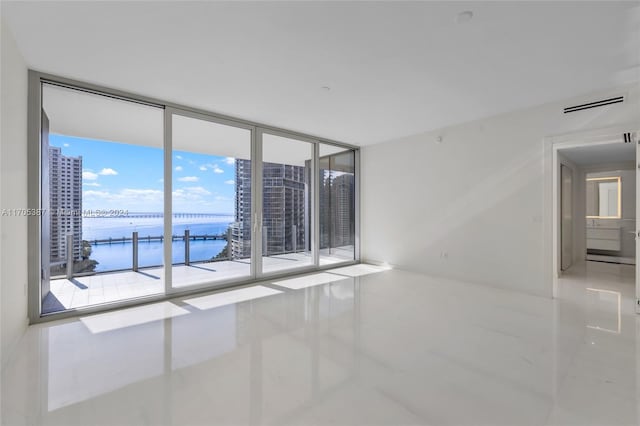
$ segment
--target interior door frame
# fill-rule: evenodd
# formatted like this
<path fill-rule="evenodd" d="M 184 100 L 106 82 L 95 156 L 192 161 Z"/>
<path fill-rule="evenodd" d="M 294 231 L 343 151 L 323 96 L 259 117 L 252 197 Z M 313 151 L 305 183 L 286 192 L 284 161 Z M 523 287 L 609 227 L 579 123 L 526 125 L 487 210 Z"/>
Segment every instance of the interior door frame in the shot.
<path fill-rule="evenodd" d="M 573 203 L 574 191 L 573 170 L 565 164 L 560 163 L 560 212 L 561 216 L 560 221 L 560 271 L 567 271 L 573 264 L 574 253 L 573 252 L 574 239 L 575 237 L 573 233 L 573 216 L 568 227 L 569 229 L 570 238 L 569 247 L 571 247 L 569 256 L 565 256 L 565 231 L 567 226 L 565 218 L 567 212 L 564 211 L 566 203 L 569 203 L 569 208 L 572 217 L 574 213 L 574 208 Z M 565 187 L 565 179 L 569 179 L 569 192 L 568 195 Z"/>
<path fill-rule="evenodd" d="M 268 278 L 284 274 L 301 273 L 317 270 L 319 265 L 319 186 L 318 174 L 319 166 L 319 140 L 300 136 L 283 131 L 278 131 L 261 127 L 256 128 L 255 158 L 253 162 L 252 179 L 253 187 L 252 196 L 255 197 L 254 204 L 257 208 L 254 212 L 253 217 L 254 223 L 252 227 L 254 241 L 251 252 L 255 251 L 255 256 L 252 261 L 255 265 L 256 279 Z M 311 198 L 310 213 L 310 240 L 312 264 L 278 271 L 265 273 L 263 269 L 262 231 L 263 227 L 263 186 L 262 182 L 263 162 L 264 134 L 272 135 L 303 142 L 310 143 L 312 148 L 311 156 L 310 185 Z"/>
<path fill-rule="evenodd" d="M 544 212 L 543 223 L 545 239 L 545 246 L 550 248 L 544 258 L 544 281 L 551 283 L 550 294 L 555 299 L 558 294 L 558 279 L 560 275 L 559 234 L 559 210 L 560 161 L 558 155 L 560 150 L 571 148 L 619 143 L 624 143 L 625 132 L 634 135 L 633 140 L 636 145 L 636 157 L 640 166 L 640 155 L 638 145 L 640 132 L 637 123 L 616 126 L 555 136 L 550 136 L 543 139 L 543 157 L 545 181 L 544 186 Z M 639 305 L 640 301 L 640 277 L 638 273 L 640 261 L 640 252 L 636 249 L 636 302 L 636 310 L 640 313 Z M 639 213 L 636 209 L 636 230 L 640 226 L 638 223 Z M 640 179 L 637 167 L 636 169 L 636 182 Z M 636 202 L 638 207 L 638 187 L 636 187 Z M 640 245 L 636 240 L 636 248 Z"/>
<path fill-rule="evenodd" d="M 632 142 L 635 144 L 636 150 L 636 165 L 635 169 L 636 173 L 636 227 L 635 231 L 636 249 L 636 263 L 635 267 L 636 291 L 635 309 L 637 314 L 640 314 L 640 131 L 635 133 L 635 139 L 632 138 Z M 640 366 L 640 360 L 638 365 Z"/>

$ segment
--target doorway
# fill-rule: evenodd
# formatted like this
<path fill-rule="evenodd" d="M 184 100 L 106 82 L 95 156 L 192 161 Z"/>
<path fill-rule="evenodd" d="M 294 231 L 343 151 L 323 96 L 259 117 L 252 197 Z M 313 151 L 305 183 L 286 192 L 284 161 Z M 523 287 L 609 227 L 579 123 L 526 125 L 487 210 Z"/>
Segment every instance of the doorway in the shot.
<path fill-rule="evenodd" d="M 598 136 L 588 135 L 551 142 L 553 162 L 554 212 L 553 220 L 554 250 L 553 270 L 554 274 L 554 298 L 557 294 L 558 278 L 579 270 L 605 269 L 619 271 L 636 290 L 630 289 L 630 295 L 635 293 L 636 312 L 640 310 L 640 285 L 638 278 L 640 243 L 638 236 L 640 186 L 637 168 L 640 163 L 640 153 L 637 148 L 637 133 L 622 132 L 615 134 Z"/>

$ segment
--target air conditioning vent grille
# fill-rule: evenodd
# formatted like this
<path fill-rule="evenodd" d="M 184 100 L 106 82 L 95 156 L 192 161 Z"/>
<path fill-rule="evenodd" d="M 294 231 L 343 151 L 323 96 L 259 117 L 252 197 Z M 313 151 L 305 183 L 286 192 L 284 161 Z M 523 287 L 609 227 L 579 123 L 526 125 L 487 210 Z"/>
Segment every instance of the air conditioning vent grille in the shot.
<path fill-rule="evenodd" d="M 633 141 L 632 134 L 629 132 L 623 134 L 624 143 L 632 143 Z"/>
<path fill-rule="evenodd" d="M 593 102 L 583 104 L 564 108 L 564 112 L 565 114 L 582 110 L 599 107 L 624 102 L 624 96 L 615 97 Z"/>

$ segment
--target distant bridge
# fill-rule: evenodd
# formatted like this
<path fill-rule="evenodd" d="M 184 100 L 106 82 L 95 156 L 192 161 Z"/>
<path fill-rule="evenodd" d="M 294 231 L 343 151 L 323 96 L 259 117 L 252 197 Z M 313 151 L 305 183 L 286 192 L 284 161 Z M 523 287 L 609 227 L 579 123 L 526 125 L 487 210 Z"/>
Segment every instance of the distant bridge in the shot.
<path fill-rule="evenodd" d="M 106 217 L 123 218 L 163 218 L 164 214 L 161 212 L 129 212 L 125 214 L 104 216 L 102 215 L 98 216 L 98 215 L 95 216 L 89 215 L 83 217 L 87 218 L 98 217 L 102 218 Z M 233 214 L 215 213 L 181 213 L 180 212 L 171 214 L 173 218 L 210 218 L 231 217 L 235 216 Z"/>

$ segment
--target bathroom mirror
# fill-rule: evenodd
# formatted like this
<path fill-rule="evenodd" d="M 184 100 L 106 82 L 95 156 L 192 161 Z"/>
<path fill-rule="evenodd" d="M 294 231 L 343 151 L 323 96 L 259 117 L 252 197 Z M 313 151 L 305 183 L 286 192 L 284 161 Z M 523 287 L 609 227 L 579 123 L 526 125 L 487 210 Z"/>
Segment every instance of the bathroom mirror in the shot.
<path fill-rule="evenodd" d="M 587 178 L 586 183 L 587 218 L 606 219 L 617 219 L 621 218 L 621 177 L 599 177 L 597 178 Z"/>

